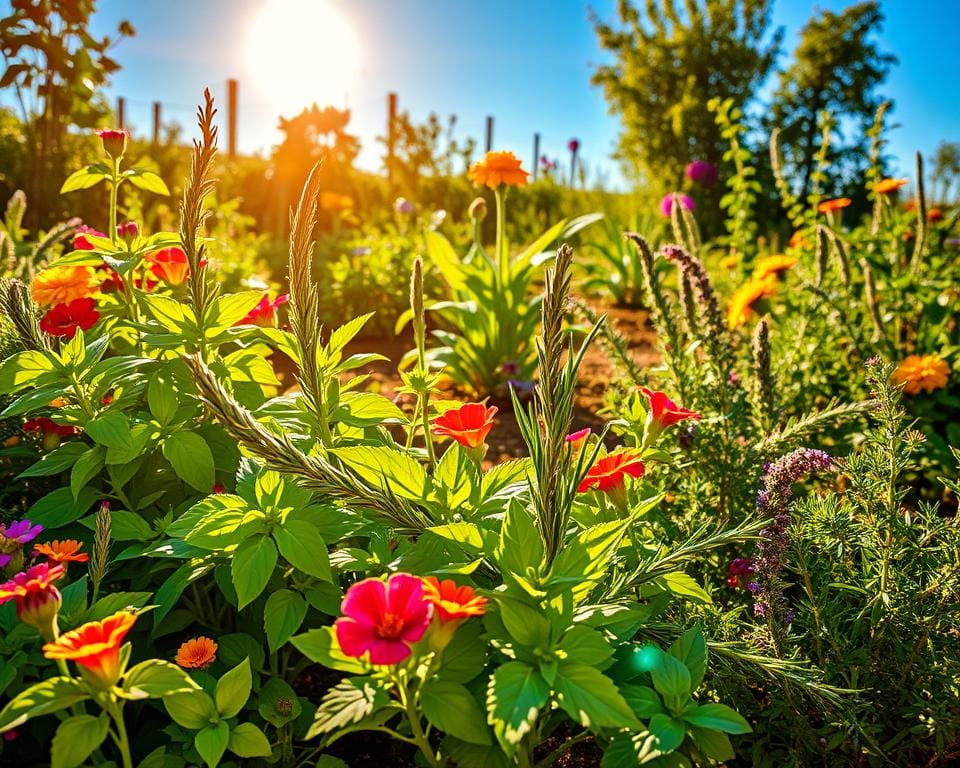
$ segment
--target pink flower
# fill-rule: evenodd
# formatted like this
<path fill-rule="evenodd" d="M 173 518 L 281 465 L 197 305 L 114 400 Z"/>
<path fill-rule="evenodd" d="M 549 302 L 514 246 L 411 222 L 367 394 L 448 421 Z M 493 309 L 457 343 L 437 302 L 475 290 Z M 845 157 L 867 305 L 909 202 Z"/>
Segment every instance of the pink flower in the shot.
<path fill-rule="evenodd" d="M 117 236 L 129 245 L 138 236 L 139 232 L 138 224 L 132 220 L 124 223 L 117 225 Z"/>
<path fill-rule="evenodd" d="M 118 160 L 125 152 L 127 141 L 129 135 L 127 131 L 120 129 L 104 129 L 97 132 L 103 144 L 104 151 L 111 157 Z"/>
<path fill-rule="evenodd" d="M 694 200 L 687 195 L 680 193 L 670 193 L 662 199 L 660 208 L 664 217 L 671 218 L 673 202 L 676 199 L 680 207 L 692 212 L 695 208 Z"/>
<path fill-rule="evenodd" d="M 583 448 L 592 430 L 588 427 L 565 436 L 565 441 L 570 447 L 573 455 L 577 455 Z"/>
<path fill-rule="evenodd" d="M 686 176 L 692 181 L 705 187 L 711 187 L 718 181 L 719 175 L 717 166 L 712 163 L 701 160 L 695 160 L 687 165 L 685 169 Z"/>
<path fill-rule="evenodd" d="M 271 301 L 268 296 L 264 296 L 261 300 L 245 317 L 238 321 L 235 325 L 255 325 L 263 327 L 275 326 L 276 322 L 278 308 L 288 301 L 288 295 L 282 294 Z"/>
<path fill-rule="evenodd" d="M 568 142 L 568 148 L 570 152 L 575 154 L 579 150 L 580 143 L 578 139 L 574 138 Z"/>
<path fill-rule="evenodd" d="M 377 665 L 390 665 L 402 662 L 411 655 L 411 646 L 422 638 L 430 623 L 433 607 L 425 597 L 422 579 L 408 574 L 398 573 L 390 577 L 386 583 L 378 579 L 370 578 L 357 583 L 348 590 L 341 606 L 344 616 L 334 623 L 339 646 L 347 656 L 359 658 L 369 653 L 369 663 Z"/>
<path fill-rule="evenodd" d="M 87 234 L 98 237 L 108 237 L 105 233 L 99 231 L 85 225 L 81 225 L 75 232 L 73 242 L 73 248 L 76 250 L 94 250 L 94 247 L 87 238 Z"/>

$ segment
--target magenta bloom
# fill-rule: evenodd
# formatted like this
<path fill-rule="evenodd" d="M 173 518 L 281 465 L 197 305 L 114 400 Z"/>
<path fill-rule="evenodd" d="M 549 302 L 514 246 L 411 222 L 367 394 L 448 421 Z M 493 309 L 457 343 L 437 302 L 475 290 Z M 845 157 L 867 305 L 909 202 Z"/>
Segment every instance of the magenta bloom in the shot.
<path fill-rule="evenodd" d="M 390 577 L 386 583 L 378 579 L 370 578 L 357 583 L 347 591 L 341 606 L 344 616 L 335 622 L 335 630 L 340 647 L 347 656 L 358 658 L 369 652 L 369 663 L 379 665 L 392 665 L 403 661 L 411 655 L 411 645 L 419 641 L 427 630 L 432 616 L 432 604 L 425 599 L 422 579 L 408 574 L 398 573 Z"/>
<path fill-rule="evenodd" d="M 11 562 L 13 558 L 11 554 L 4 553 L 0 553 L 0 568 L 4 568 Z"/>
<path fill-rule="evenodd" d="M 288 294 L 281 294 L 271 301 L 268 296 L 264 296 L 258 304 L 243 318 L 235 323 L 234 326 L 249 325 L 255 325 L 263 327 L 269 327 L 276 324 L 278 309 L 288 301 Z"/>
<path fill-rule="evenodd" d="M 568 142 L 568 148 L 571 153 L 575 153 L 579 150 L 580 143 L 578 139 L 574 138 Z"/>
<path fill-rule="evenodd" d="M 687 165 L 685 171 L 686 176 L 693 182 L 705 187 L 711 187 L 718 181 L 719 173 L 717 166 L 712 163 L 701 160 L 695 160 Z"/>
<path fill-rule="evenodd" d="M 44 529 L 42 525 L 33 525 L 29 519 L 13 522 L 8 525 L 0 524 L 0 536 L 9 541 L 13 541 L 20 544 L 28 543 L 37 537 Z"/>
<path fill-rule="evenodd" d="M 671 215 L 673 200 L 676 199 L 681 207 L 692 212 L 695 208 L 694 200 L 685 194 L 675 192 L 667 195 L 662 199 L 660 208 L 663 216 L 669 218 Z"/>

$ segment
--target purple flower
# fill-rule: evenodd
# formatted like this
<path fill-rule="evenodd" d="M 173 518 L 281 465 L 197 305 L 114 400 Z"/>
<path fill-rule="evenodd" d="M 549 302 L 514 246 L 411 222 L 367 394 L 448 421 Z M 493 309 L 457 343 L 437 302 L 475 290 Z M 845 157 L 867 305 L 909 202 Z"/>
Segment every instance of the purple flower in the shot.
<path fill-rule="evenodd" d="M 707 161 L 699 160 L 695 160 L 686 166 L 685 173 L 688 179 L 704 187 L 710 188 L 718 181 L 719 173 L 717 166 Z"/>
<path fill-rule="evenodd" d="M 0 525 L 0 536 L 6 539 L 20 544 L 24 544 L 29 542 L 36 538 L 44 529 L 42 525 L 33 525 L 29 519 L 12 522 L 8 526 Z"/>
<path fill-rule="evenodd" d="M 414 212 L 415 208 L 414 204 L 405 198 L 403 197 L 398 197 L 394 203 L 394 209 L 397 214 L 410 214 Z"/>
<path fill-rule="evenodd" d="M 358 246 L 351 249 L 351 255 L 356 257 L 360 257 L 368 255 L 372 252 L 372 248 L 365 246 Z"/>
<path fill-rule="evenodd" d="M 514 361 L 507 361 L 502 364 L 501 369 L 502 371 L 508 378 L 516 376 L 520 370 L 519 364 Z"/>
<path fill-rule="evenodd" d="M 676 199 L 681 207 L 691 212 L 696 208 L 693 199 L 686 194 L 674 192 L 667 195 L 662 199 L 660 207 L 662 215 L 670 219 L 674 199 Z"/>
<path fill-rule="evenodd" d="M 0 553 L 0 568 L 5 568 L 12 560 L 12 555 L 5 553 Z"/>

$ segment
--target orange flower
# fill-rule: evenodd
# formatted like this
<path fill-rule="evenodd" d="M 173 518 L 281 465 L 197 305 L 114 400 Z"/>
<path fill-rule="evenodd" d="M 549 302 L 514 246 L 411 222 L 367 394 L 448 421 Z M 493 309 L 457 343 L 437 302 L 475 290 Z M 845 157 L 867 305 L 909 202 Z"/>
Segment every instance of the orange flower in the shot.
<path fill-rule="evenodd" d="M 903 391 L 909 395 L 916 395 L 923 391 L 929 394 L 946 386 L 950 375 L 950 369 L 947 363 L 936 355 L 910 355 L 903 360 L 892 374 L 892 379 L 895 384 L 903 385 Z"/>
<path fill-rule="evenodd" d="M 728 328 L 732 330 L 746 323 L 750 318 L 753 312 L 752 305 L 761 299 L 775 295 L 777 291 L 777 280 L 775 275 L 769 275 L 762 279 L 751 279 L 737 290 L 730 302 L 727 314 Z"/>
<path fill-rule="evenodd" d="M 89 558 L 88 554 L 81 552 L 82 544 L 76 540 L 55 540 L 48 543 L 34 545 L 33 555 L 46 557 L 49 561 L 58 563 L 81 562 L 87 562 Z"/>
<path fill-rule="evenodd" d="M 907 178 L 899 179 L 886 178 L 881 180 L 874 185 L 873 190 L 876 193 L 885 195 L 893 192 L 899 189 L 909 183 Z"/>
<path fill-rule="evenodd" d="M 495 189 L 502 184 L 509 186 L 522 186 L 526 184 L 529 173 L 521 168 L 521 160 L 510 151 L 491 151 L 486 153 L 485 157 L 470 168 L 468 172 L 469 180 L 478 185 L 485 185 L 491 189 Z"/>
<path fill-rule="evenodd" d="M 147 262 L 153 275 L 171 285 L 176 286 L 183 284 L 189 275 L 189 263 L 186 255 L 182 249 L 175 247 L 165 248 L 148 255 Z"/>
<path fill-rule="evenodd" d="M 441 622 L 466 619 L 475 616 L 479 616 L 485 613 L 486 598 L 477 595 L 472 587 L 467 585 L 459 586 L 453 581 L 448 579 L 441 581 L 432 575 L 424 580 L 424 597 L 434 604 L 434 613 Z"/>
<path fill-rule="evenodd" d="M 42 306 L 51 306 L 61 304 L 68 304 L 77 299 L 85 298 L 94 293 L 98 285 L 91 269 L 85 266 L 53 266 L 41 271 L 35 276 L 31 285 L 31 293 L 35 302 Z"/>
<path fill-rule="evenodd" d="M 352 198 L 348 196 L 329 191 L 322 191 L 320 197 L 320 208 L 328 210 L 337 210 L 341 211 L 350 209 L 354 207 L 354 202 Z"/>
<path fill-rule="evenodd" d="M 645 468 L 639 451 L 623 450 L 600 458 L 590 469 L 577 488 L 578 493 L 583 493 L 595 488 L 604 492 L 614 491 L 623 488 L 626 476 L 638 478 L 643 476 Z"/>
<path fill-rule="evenodd" d="M 944 214 L 940 208 L 935 207 L 927 210 L 927 217 L 928 221 L 933 222 L 938 222 L 944 220 Z"/>
<path fill-rule="evenodd" d="M 823 213 L 828 213 L 838 211 L 851 205 L 853 200 L 844 197 L 825 201 L 820 203 L 817 207 L 818 212 Z"/>
<path fill-rule="evenodd" d="M 804 248 L 809 246 L 809 242 L 805 237 L 803 232 L 798 230 L 793 233 L 789 241 L 789 247 L 794 248 Z"/>
<path fill-rule="evenodd" d="M 719 263 L 721 268 L 727 270 L 734 270 L 738 265 L 740 260 L 737 255 L 729 255 L 722 258 Z"/>
<path fill-rule="evenodd" d="M 762 280 L 771 275 L 779 275 L 779 273 L 789 270 L 799 262 L 797 258 L 778 254 L 769 256 L 762 259 L 755 265 L 752 277 L 757 280 Z"/>
<path fill-rule="evenodd" d="M 493 425 L 493 419 L 498 410 L 496 407 L 488 407 L 483 403 L 468 403 L 456 409 L 449 410 L 432 422 L 434 434 L 451 437 L 465 447 L 474 448 L 483 445 Z"/>
<path fill-rule="evenodd" d="M 70 632 L 63 634 L 54 642 L 45 644 L 42 649 L 46 658 L 54 660 L 62 659 L 74 661 L 81 668 L 81 672 L 88 681 L 104 689 L 108 689 L 116 683 L 120 675 L 120 653 L 121 643 L 136 621 L 137 615 L 124 611 L 120 611 L 102 621 L 91 621 Z"/>
<path fill-rule="evenodd" d="M 216 659 L 216 653 L 218 649 L 218 644 L 210 638 L 202 636 L 185 641 L 180 647 L 175 658 L 176 664 L 186 669 L 204 669 L 213 663 Z"/>

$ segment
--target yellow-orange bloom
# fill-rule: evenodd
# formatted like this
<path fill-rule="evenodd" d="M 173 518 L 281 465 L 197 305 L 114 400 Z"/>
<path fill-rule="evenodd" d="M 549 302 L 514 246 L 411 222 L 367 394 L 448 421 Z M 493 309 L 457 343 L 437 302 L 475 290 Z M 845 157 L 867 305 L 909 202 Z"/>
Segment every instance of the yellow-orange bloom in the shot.
<path fill-rule="evenodd" d="M 468 179 L 478 185 L 485 185 L 491 189 L 495 189 L 502 184 L 509 186 L 522 186 L 526 184 L 529 173 L 521 168 L 521 160 L 509 151 L 491 151 L 486 153 L 485 157 L 470 168 L 468 172 Z"/>
<path fill-rule="evenodd" d="M 31 293 L 34 301 L 41 306 L 54 306 L 60 304 L 68 304 L 77 299 L 85 298 L 94 293 L 99 284 L 94 279 L 92 270 L 85 266 L 54 266 L 41 271 L 35 276 L 31 285 Z"/>
<path fill-rule="evenodd" d="M 215 661 L 218 644 L 213 640 L 203 636 L 188 640 L 183 643 L 178 650 L 175 660 L 176 664 L 186 669 L 204 669 Z"/>
<path fill-rule="evenodd" d="M 823 213 L 828 213 L 838 211 L 851 205 L 853 201 L 849 198 L 838 198 L 821 202 L 817 207 L 818 212 Z"/>
<path fill-rule="evenodd" d="M 908 179 L 905 178 L 901 179 L 886 178 L 881 180 L 874 185 L 873 189 L 876 194 L 888 194 L 893 192 L 908 184 Z"/>
<path fill-rule="evenodd" d="M 779 275 L 779 273 L 790 269 L 798 263 L 798 258 L 778 254 L 765 257 L 756 263 L 753 273 L 753 278 L 757 280 L 762 280 L 771 275 Z"/>
<path fill-rule="evenodd" d="M 54 660 L 60 659 L 73 661 L 80 666 L 82 674 L 91 682 L 104 689 L 108 688 L 115 684 L 120 675 L 120 649 L 123 639 L 135 623 L 137 615 L 126 611 L 121 611 L 101 621 L 91 621 L 72 631 L 62 635 L 54 642 L 45 644 L 42 649 L 46 658 Z"/>
<path fill-rule="evenodd" d="M 320 197 L 320 206 L 322 209 L 343 211 L 354 208 L 354 200 L 349 196 L 329 191 L 322 191 Z"/>
<path fill-rule="evenodd" d="M 425 598 L 432 603 L 436 614 L 442 622 L 465 619 L 475 616 L 479 616 L 485 613 L 486 598 L 476 595 L 473 588 L 467 585 L 459 586 L 452 580 L 445 580 L 441 581 L 435 577 L 431 576 L 424 579 L 423 589 Z"/>
<path fill-rule="evenodd" d="M 736 255 L 729 255 L 721 258 L 720 263 L 721 268 L 727 270 L 732 270 L 736 268 L 739 263 L 739 257 Z"/>
<path fill-rule="evenodd" d="M 911 355 L 902 360 L 892 375 L 892 379 L 895 384 L 903 385 L 903 391 L 909 395 L 916 395 L 923 391 L 929 394 L 946 386 L 950 375 L 950 369 L 947 363 L 936 355 Z"/>
<path fill-rule="evenodd" d="M 78 562 L 87 562 L 89 558 L 88 554 L 81 552 L 82 543 L 76 540 L 55 540 L 48 543 L 36 544 L 33 551 L 34 555 L 46 557 L 51 562 L 61 563 Z"/>
<path fill-rule="evenodd" d="M 793 233 L 789 241 L 789 247 L 794 248 L 804 248 L 809 246 L 809 242 L 802 231 L 798 230 Z"/>
<path fill-rule="evenodd" d="M 777 291 L 777 281 L 775 275 L 770 275 L 763 279 L 751 279 L 737 290 L 730 302 L 727 315 L 728 328 L 732 330 L 748 322 L 753 313 L 752 305 L 761 299 L 775 295 Z"/>

